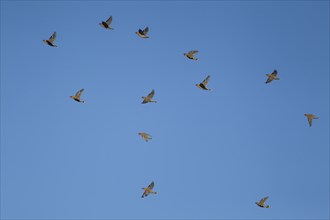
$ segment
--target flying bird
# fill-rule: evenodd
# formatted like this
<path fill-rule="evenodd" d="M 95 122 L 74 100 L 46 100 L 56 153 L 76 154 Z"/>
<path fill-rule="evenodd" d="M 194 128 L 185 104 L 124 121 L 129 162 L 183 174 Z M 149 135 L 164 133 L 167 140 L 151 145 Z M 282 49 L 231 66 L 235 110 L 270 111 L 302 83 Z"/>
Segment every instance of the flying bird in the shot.
<path fill-rule="evenodd" d="M 82 103 L 86 102 L 81 100 L 80 101 L 80 97 L 84 90 L 85 89 L 82 89 L 78 91 L 74 96 L 71 96 L 69 97 L 76 101 Z"/>
<path fill-rule="evenodd" d="M 47 40 L 44 40 L 42 41 L 50 46 L 54 47 L 58 47 L 58 46 L 54 44 L 54 42 L 56 38 L 57 33 L 55 32 L 54 32 L 51 37 Z"/>
<path fill-rule="evenodd" d="M 141 132 L 137 134 L 140 135 L 147 143 L 148 141 L 148 140 L 152 139 L 152 136 L 144 132 Z"/>
<path fill-rule="evenodd" d="M 153 89 L 146 97 L 142 96 L 143 101 L 142 104 L 145 104 L 151 102 L 157 103 L 155 102 L 158 102 L 152 99 L 154 95 L 155 91 Z"/>
<path fill-rule="evenodd" d="M 212 90 L 206 87 L 210 78 L 209 74 L 203 81 L 202 83 L 196 84 L 197 87 L 204 90 Z"/>
<path fill-rule="evenodd" d="M 184 53 L 184 55 L 188 58 L 192 60 L 196 60 L 197 62 L 198 58 L 195 58 L 194 55 L 199 52 L 197 50 L 193 50 L 191 51 L 187 52 L 189 53 Z"/>
<path fill-rule="evenodd" d="M 146 197 L 150 194 L 157 194 L 157 192 L 153 191 L 154 185 L 154 183 L 153 180 L 147 188 L 142 188 L 144 191 L 141 197 L 142 198 Z"/>
<path fill-rule="evenodd" d="M 312 120 L 314 119 L 318 119 L 320 118 L 312 114 L 303 114 L 307 117 L 309 125 L 310 126 L 312 126 Z"/>
<path fill-rule="evenodd" d="M 149 36 L 147 36 L 147 34 L 149 30 L 149 28 L 147 27 L 143 30 L 140 29 L 136 32 L 135 33 L 142 38 L 149 38 Z"/>
<path fill-rule="evenodd" d="M 268 196 L 263 198 L 258 202 L 254 202 L 260 207 L 263 208 L 268 208 L 271 206 L 267 205 L 264 204 L 269 197 Z"/>
<path fill-rule="evenodd" d="M 268 78 L 266 82 L 265 81 L 266 84 L 272 82 L 273 80 L 277 80 L 281 79 L 277 77 L 277 70 L 275 70 L 270 74 L 266 74 L 266 75 Z"/>
<path fill-rule="evenodd" d="M 99 24 L 100 26 L 106 29 L 108 29 L 113 30 L 112 26 L 111 28 L 110 25 L 112 21 L 112 16 L 110 16 L 108 20 L 104 21 L 103 21 L 100 23 Z"/>

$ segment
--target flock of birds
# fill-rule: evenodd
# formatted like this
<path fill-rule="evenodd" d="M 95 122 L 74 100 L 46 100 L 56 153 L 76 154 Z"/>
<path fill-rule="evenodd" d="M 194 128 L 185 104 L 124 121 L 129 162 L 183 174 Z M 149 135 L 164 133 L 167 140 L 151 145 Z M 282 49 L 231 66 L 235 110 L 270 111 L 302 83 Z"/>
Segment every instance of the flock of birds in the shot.
<path fill-rule="evenodd" d="M 142 198 L 146 197 L 150 194 L 157 194 L 157 192 L 153 191 L 154 185 L 154 180 L 146 187 L 142 187 L 143 191 Z M 153 99 L 155 92 L 153 89 L 147 96 L 142 96 L 143 100 L 141 104 L 144 104 L 152 102 L 154 103 L 158 102 Z M 207 85 L 210 79 L 210 74 L 200 83 L 196 84 L 197 87 L 201 89 L 210 91 L 211 89 L 207 88 Z M 277 77 L 278 72 L 275 70 L 271 73 L 266 75 L 267 77 L 266 84 L 270 83 L 274 80 L 278 80 L 281 79 Z M 140 29 L 135 33 L 140 37 L 145 39 L 150 37 L 146 35 L 150 32 L 148 26 L 143 29 L 144 30 Z M 55 47 L 59 47 L 53 43 L 56 39 L 57 34 L 55 31 L 48 40 L 43 40 L 43 42 L 50 46 Z M 106 21 L 102 21 L 99 25 L 105 29 L 114 30 L 114 28 L 110 27 L 112 20 L 112 15 Z M 85 102 L 80 98 L 85 89 L 80 89 L 76 94 L 69 97 L 78 102 L 83 103 Z M 192 50 L 183 54 L 189 59 L 196 61 L 199 59 L 195 57 L 196 52 L 197 54 L 199 50 Z M 265 204 L 266 200 L 270 197 L 266 196 L 259 201 L 255 202 L 255 204 L 262 208 L 268 208 L 271 206 Z M 151 135 L 145 132 L 139 132 L 138 134 L 147 142 L 152 139 Z M 310 127 L 312 124 L 312 120 L 319 118 L 313 114 L 304 114 L 307 118 Z"/>

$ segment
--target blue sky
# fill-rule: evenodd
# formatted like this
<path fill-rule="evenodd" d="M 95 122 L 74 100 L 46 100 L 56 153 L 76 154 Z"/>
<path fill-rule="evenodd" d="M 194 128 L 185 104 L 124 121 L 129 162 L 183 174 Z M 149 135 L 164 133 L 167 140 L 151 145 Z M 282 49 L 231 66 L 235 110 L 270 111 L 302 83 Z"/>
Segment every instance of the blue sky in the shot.
<path fill-rule="evenodd" d="M 329 1 L 136 1 L 1 1 L 1 219 L 69 219 L 120 219 L 200 218 L 216 219 L 329 219 Z M 152 181 L 158 194 L 141 199 L 142 189 Z M 281 79 L 265 85 L 266 73 L 271 73 L 276 68 Z M 156 103 L 141 104 L 141 96 L 147 95 L 154 88 Z M 198 89 L 195 84 L 201 82 L 207 75 L 211 76 L 208 92 Z M 113 15 L 112 31 L 103 29 L 97 24 Z M 56 48 L 49 47 L 41 41 L 48 38 L 57 31 Z M 68 98 L 82 88 L 86 89 L 82 96 L 84 105 Z M 190 50 L 199 50 L 198 61 L 189 60 L 182 54 Z M 150 30 L 148 39 L 139 38 L 134 32 L 147 26 Z M 270 209 L 261 209 L 254 203 L 266 195 Z M 313 113 L 319 117 L 310 128 L 304 113 Z M 154 136 L 151 141 L 145 143 L 137 133 L 144 131 Z"/>

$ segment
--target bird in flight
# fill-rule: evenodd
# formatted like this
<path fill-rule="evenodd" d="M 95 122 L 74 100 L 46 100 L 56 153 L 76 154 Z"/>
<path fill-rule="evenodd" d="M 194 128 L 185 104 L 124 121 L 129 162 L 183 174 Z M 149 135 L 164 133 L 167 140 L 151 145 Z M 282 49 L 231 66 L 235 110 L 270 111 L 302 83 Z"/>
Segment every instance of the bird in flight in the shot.
<path fill-rule="evenodd" d="M 142 38 L 149 38 L 149 36 L 147 36 L 147 34 L 149 30 L 149 28 L 147 27 L 143 30 L 140 29 L 136 32 L 135 33 Z"/>
<path fill-rule="evenodd" d="M 198 58 L 195 58 L 194 55 L 199 52 L 197 50 L 193 50 L 191 51 L 187 52 L 189 53 L 184 53 L 184 55 L 188 58 L 192 60 L 196 60 L 197 62 Z"/>
<path fill-rule="evenodd" d="M 151 102 L 157 103 L 155 102 L 158 102 L 152 99 L 154 95 L 155 91 L 153 89 L 146 97 L 142 96 L 143 102 L 142 100 L 142 104 L 145 104 Z"/>
<path fill-rule="evenodd" d="M 314 119 L 318 119 L 320 118 L 312 114 L 303 114 L 307 117 L 309 125 L 310 126 L 312 126 L 312 120 Z"/>
<path fill-rule="evenodd" d="M 99 24 L 100 26 L 106 29 L 108 29 L 113 30 L 112 26 L 111 28 L 110 25 L 112 21 L 112 16 L 110 16 L 108 20 L 104 21 L 103 21 L 100 23 Z"/>
<path fill-rule="evenodd" d="M 272 82 L 273 80 L 277 80 L 281 79 L 277 77 L 277 70 L 275 70 L 270 74 L 266 74 L 267 78 L 268 76 L 266 83 L 265 81 L 266 84 Z"/>
<path fill-rule="evenodd" d="M 85 89 L 82 89 L 78 91 L 74 96 L 71 96 L 69 97 L 76 101 L 82 103 L 86 102 L 81 100 L 80 101 L 80 97 L 84 90 Z"/>
<path fill-rule="evenodd" d="M 142 198 L 146 197 L 150 194 L 157 194 L 157 192 L 153 191 L 154 185 L 154 183 L 153 180 L 147 188 L 142 188 L 144 191 L 141 197 Z"/>
<path fill-rule="evenodd" d="M 56 38 L 57 33 L 55 32 L 54 32 L 51 37 L 47 40 L 44 40 L 42 41 L 50 46 L 54 47 L 58 47 L 58 46 L 54 44 L 54 42 Z"/>
<path fill-rule="evenodd" d="M 260 207 L 263 208 L 268 208 L 271 206 L 267 205 L 264 204 L 269 197 L 268 196 L 263 198 L 258 202 L 254 202 Z"/>
<path fill-rule="evenodd" d="M 144 132 L 139 132 L 138 135 L 140 135 L 147 143 L 148 141 L 148 140 L 152 139 L 152 136 Z"/>
<path fill-rule="evenodd" d="M 196 84 L 197 87 L 204 90 L 212 90 L 206 87 L 210 78 L 209 74 L 203 81 L 204 82 L 202 82 L 198 84 Z"/>

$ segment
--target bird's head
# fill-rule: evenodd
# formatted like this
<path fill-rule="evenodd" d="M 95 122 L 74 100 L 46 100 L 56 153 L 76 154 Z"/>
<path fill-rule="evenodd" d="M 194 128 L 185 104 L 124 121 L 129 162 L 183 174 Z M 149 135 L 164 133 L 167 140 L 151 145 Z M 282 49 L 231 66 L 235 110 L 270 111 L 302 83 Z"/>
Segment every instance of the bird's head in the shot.
<path fill-rule="evenodd" d="M 73 99 L 73 96 L 69 96 L 69 97 Z"/>
<path fill-rule="evenodd" d="M 308 114 L 304 114 L 304 116 L 308 116 Z"/>
<path fill-rule="evenodd" d="M 270 208 L 269 204 L 268 206 L 267 204 L 266 208 Z"/>

